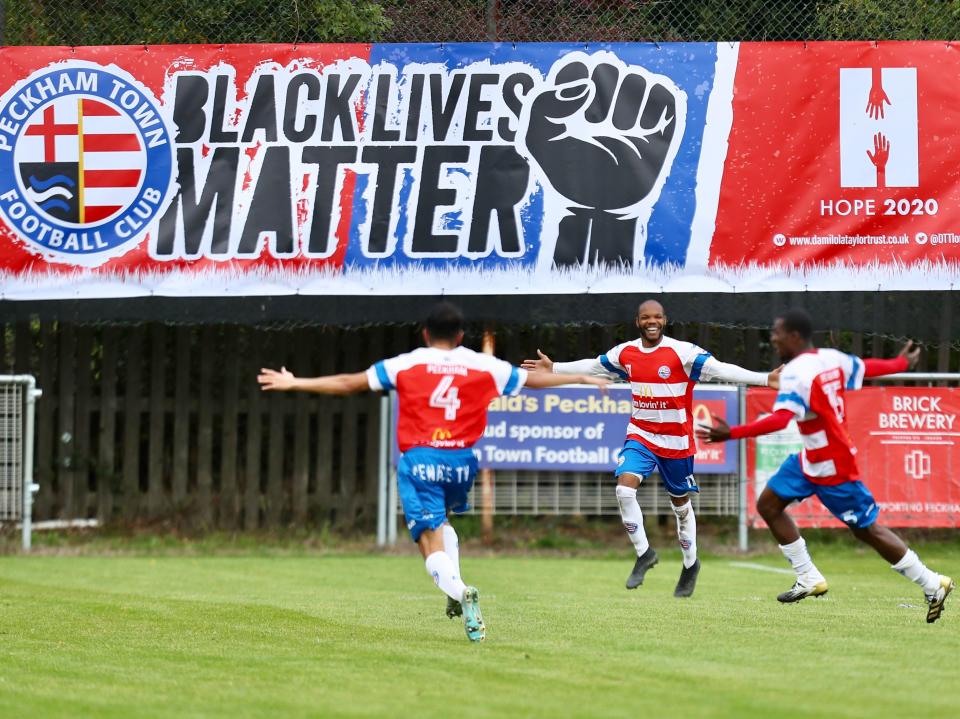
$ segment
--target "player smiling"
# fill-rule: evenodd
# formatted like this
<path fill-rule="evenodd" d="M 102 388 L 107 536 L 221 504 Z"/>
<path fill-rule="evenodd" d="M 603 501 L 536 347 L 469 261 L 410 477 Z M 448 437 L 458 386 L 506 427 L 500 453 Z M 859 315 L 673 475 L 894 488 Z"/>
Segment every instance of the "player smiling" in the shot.
<path fill-rule="evenodd" d="M 695 344 L 673 339 L 664 334 L 667 318 L 661 303 L 649 299 L 639 306 L 635 322 L 641 334 L 639 339 L 623 343 L 596 358 L 565 363 L 554 362 L 538 349 L 539 360 L 526 360 L 522 366 L 531 371 L 559 373 L 582 373 L 630 382 L 634 406 L 615 475 L 617 480 L 616 494 L 624 526 L 637 554 L 633 569 L 626 582 L 627 589 L 634 589 L 643 583 L 646 572 L 658 563 L 657 553 L 650 545 L 644 529 L 642 512 L 636 497 L 640 483 L 655 471 L 659 471 L 676 516 L 678 538 L 683 553 L 683 567 L 673 596 L 690 597 L 694 591 L 700 567 L 696 544 L 696 521 L 690 495 L 699 491 L 694 474 L 693 389 L 698 380 L 715 380 L 744 384 L 776 386 L 777 373 L 752 372 L 735 365 L 720 362 Z"/>

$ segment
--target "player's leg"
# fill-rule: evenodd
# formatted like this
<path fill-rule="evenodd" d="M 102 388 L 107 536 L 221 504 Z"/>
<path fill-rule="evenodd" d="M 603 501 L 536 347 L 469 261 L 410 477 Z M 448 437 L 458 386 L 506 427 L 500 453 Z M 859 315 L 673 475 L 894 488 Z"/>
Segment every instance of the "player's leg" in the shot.
<path fill-rule="evenodd" d="M 695 588 L 700 568 L 700 564 L 697 554 L 696 531 L 696 520 L 691 497 L 693 493 L 699 492 L 693 470 L 693 457 L 678 459 L 657 458 L 663 484 L 670 497 L 671 505 L 676 519 L 677 533 L 683 559 L 680 577 L 674 591 L 674 597 L 683 598 L 691 596 Z"/>
<path fill-rule="evenodd" d="M 784 603 L 796 602 L 809 596 L 820 596 L 828 591 L 827 582 L 813 561 L 795 523 L 786 510 L 792 502 L 809 497 L 815 490 L 804 476 L 801 469 L 798 455 L 793 455 L 786 460 L 761 493 L 757 501 L 757 510 L 766 523 L 796 575 L 796 580 L 792 588 L 778 595 L 777 600 Z"/>
<path fill-rule="evenodd" d="M 637 555 L 634 566 L 626 582 L 626 589 L 634 589 L 643 583 L 646 572 L 658 563 L 657 554 L 650 545 L 644 528 L 642 511 L 637 500 L 637 491 L 643 479 L 648 476 L 656 466 L 655 459 L 651 452 L 638 443 L 630 441 L 626 443 L 620 454 L 618 467 L 615 474 L 617 479 L 616 494 L 622 520 L 625 529 Z"/>
<path fill-rule="evenodd" d="M 444 501 L 448 514 L 463 514 L 469 510 L 468 495 L 477 474 L 477 461 L 471 450 L 445 452 L 448 468 L 447 481 L 443 483 Z M 485 627 L 479 603 L 479 592 L 474 586 L 466 585 L 464 591 L 459 600 L 448 596 L 446 610 L 447 617 L 463 616 L 465 632 L 471 641 L 482 641 L 485 637 Z M 445 553 L 450 556 L 459 578 L 460 574 L 459 555 L 459 539 L 451 524 L 445 523 L 442 528 Z"/>
<path fill-rule="evenodd" d="M 398 490 L 407 526 L 413 541 L 417 543 L 425 562 L 427 572 L 444 593 L 459 600 L 465 587 L 452 561 L 445 551 L 442 528 L 446 521 L 444 489 L 440 483 L 421 480 L 427 473 L 421 467 L 434 464 L 434 459 L 425 451 L 416 449 L 404 454 L 399 462 L 397 478 Z"/>
<path fill-rule="evenodd" d="M 442 530 L 443 536 L 444 550 L 453 563 L 458 576 L 460 575 L 459 552 L 460 554 L 459 540 L 458 536 L 453 526 L 448 522 L 443 525 Z M 460 601 L 447 596 L 445 613 L 448 618 L 454 618 L 462 615 L 462 607 Z"/>
<path fill-rule="evenodd" d="M 879 510 L 869 489 L 861 482 L 857 481 L 824 488 L 818 495 L 832 513 L 846 523 L 856 537 L 870 546 L 899 573 L 922 588 L 928 605 L 927 620 L 931 624 L 940 617 L 945 600 L 955 586 L 951 578 L 939 574 L 927 568 L 916 553 L 907 546 L 899 536 L 887 527 L 880 526 L 877 522 Z"/>
<path fill-rule="evenodd" d="M 424 528 L 420 533 L 417 542 L 425 561 L 426 571 L 433 579 L 438 588 L 448 596 L 459 601 L 462 597 L 466 587 L 452 561 L 445 551 L 442 527 L 435 528 Z"/>

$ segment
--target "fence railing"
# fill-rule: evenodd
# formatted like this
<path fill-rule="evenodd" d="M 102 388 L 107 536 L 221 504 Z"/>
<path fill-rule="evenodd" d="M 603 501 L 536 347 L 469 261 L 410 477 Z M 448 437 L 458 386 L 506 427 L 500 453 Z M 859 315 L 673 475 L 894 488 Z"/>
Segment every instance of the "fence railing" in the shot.
<path fill-rule="evenodd" d="M 22 531 L 22 546 L 27 552 L 31 547 L 33 504 L 33 495 L 39 487 L 33 480 L 35 421 L 35 403 L 42 393 L 36 386 L 35 377 L 28 375 L 0 375 L 0 523 L 20 522 Z"/>
<path fill-rule="evenodd" d="M 35 375 L 45 397 L 37 406 L 35 472 L 40 489 L 36 496 L 36 520 L 98 519 L 103 523 L 174 525 L 186 529 L 254 529 L 297 526 L 373 527 L 376 518 L 381 398 L 371 394 L 344 398 L 261 393 L 254 379 L 259 367 L 285 365 L 301 376 L 361 370 L 376 360 L 410 350 L 420 344 L 415 324 L 346 329 L 317 326 L 170 325 L 154 322 L 135 325 L 97 325 L 37 320 L 0 325 L 0 372 Z M 497 327 L 497 355 L 518 364 L 539 346 L 559 360 L 593 356 L 633 335 L 627 325 L 575 326 Z M 579 496 L 552 473 L 504 475 L 494 498 L 503 512 L 521 511 L 533 496 L 573 508 L 599 505 L 601 513 L 616 509 L 587 486 L 599 478 L 584 475 Z M 671 335 L 706 347 L 721 359 L 758 369 L 775 364 L 761 330 L 679 323 L 670 328 Z M 897 339 L 840 332 L 826 343 L 866 356 L 890 356 L 900 348 Z M 923 370 L 951 369 L 958 359 L 947 339 L 923 354 Z M 475 348 L 480 332 L 472 325 L 467 336 Z M 726 503 L 729 489 L 724 484 L 716 501 Z"/>
<path fill-rule="evenodd" d="M 960 14 L 953 3 L 912 0 L 706 0 L 691 2 L 680 0 L 286 0 L 270 3 L 234 0 L 5 0 L 0 18 L 0 45 L 71 45 L 205 43 L 409 42 L 548 41 L 583 42 L 904 39 L 960 40 Z"/>

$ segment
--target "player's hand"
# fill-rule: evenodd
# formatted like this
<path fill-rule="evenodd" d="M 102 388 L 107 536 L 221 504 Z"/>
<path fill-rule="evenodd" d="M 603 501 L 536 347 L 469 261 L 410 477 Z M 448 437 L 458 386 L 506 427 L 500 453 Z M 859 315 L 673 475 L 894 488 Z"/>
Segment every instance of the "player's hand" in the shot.
<path fill-rule="evenodd" d="M 539 349 L 537 349 L 537 354 L 539 359 L 535 360 L 530 359 L 524 360 L 520 367 L 528 371 L 553 373 L 553 361 Z"/>
<path fill-rule="evenodd" d="M 257 380 L 263 390 L 287 391 L 293 388 L 296 378 L 291 372 L 284 367 L 279 371 L 267 368 L 261 368 L 261 374 L 257 375 Z"/>
<path fill-rule="evenodd" d="M 602 394 L 606 395 L 608 386 L 613 382 L 605 377 L 600 377 L 585 375 L 580 375 L 572 379 L 575 383 L 596 386 Z"/>
<path fill-rule="evenodd" d="M 784 365 L 782 364 L 768 374 L 767 386 L 773 389 L 779 389 L 780 383 L 780 379 Z"/>
<path fill-rule="evenodd" d="M 708 444 L 722 442 L 729 440 L 731 435 L 728 423 L 716 414 L 711 413 L 713 424 L 712 426 L 703 424 L 698 425 L 695 433 L 698 440 Z"/>
<path fill-rule="evenodd" d="M 920 346 L 915 346 L 912 340 L 908 340 L 907 342 L 898 354 L 899 357 L 906 357 L 908 364 L 908 370 L 912 370 L 915 369 L 919 361 L 921 350 Z"/>

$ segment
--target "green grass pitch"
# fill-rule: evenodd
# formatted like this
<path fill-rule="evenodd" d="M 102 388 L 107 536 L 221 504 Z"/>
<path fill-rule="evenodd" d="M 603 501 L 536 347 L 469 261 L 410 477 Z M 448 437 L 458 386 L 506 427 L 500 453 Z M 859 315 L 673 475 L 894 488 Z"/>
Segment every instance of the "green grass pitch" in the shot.
<path fill-rule="evenodd" d="M 705 556 L 697 594 L 689 601 L 672 598 L 680 554 L 665 552 L 641 589 L 629 593 L 622 587 L 631 560 L 514 556 L 463 558 L 465 578 L 480 587 L 489 638 L 481 645 L 468 644 L 460 623 L 443 617 L 444 601 L 416 556 L 351 555 L 133 556 L 0 556 L 0 717 L 459 717 L 883 717 L 931 717 L 953 715 L 960 704 L 960 596 L 952 596 L 939 623 L 927 626 L 921 591 L 893 573 L 878 557 L 844 546 L 813 546 L 814 556 L 832 584 L 829 597 L 781 607 L 773 597 L 792 583 L 792 576 L 739 565 L 730 557 Z M 918 549 L 931 566 L 960 575 L 960 544 L 936 544 Z M 780 556 L 764 555 L 746 561 L 773 569 L 785 566 Z"/>

